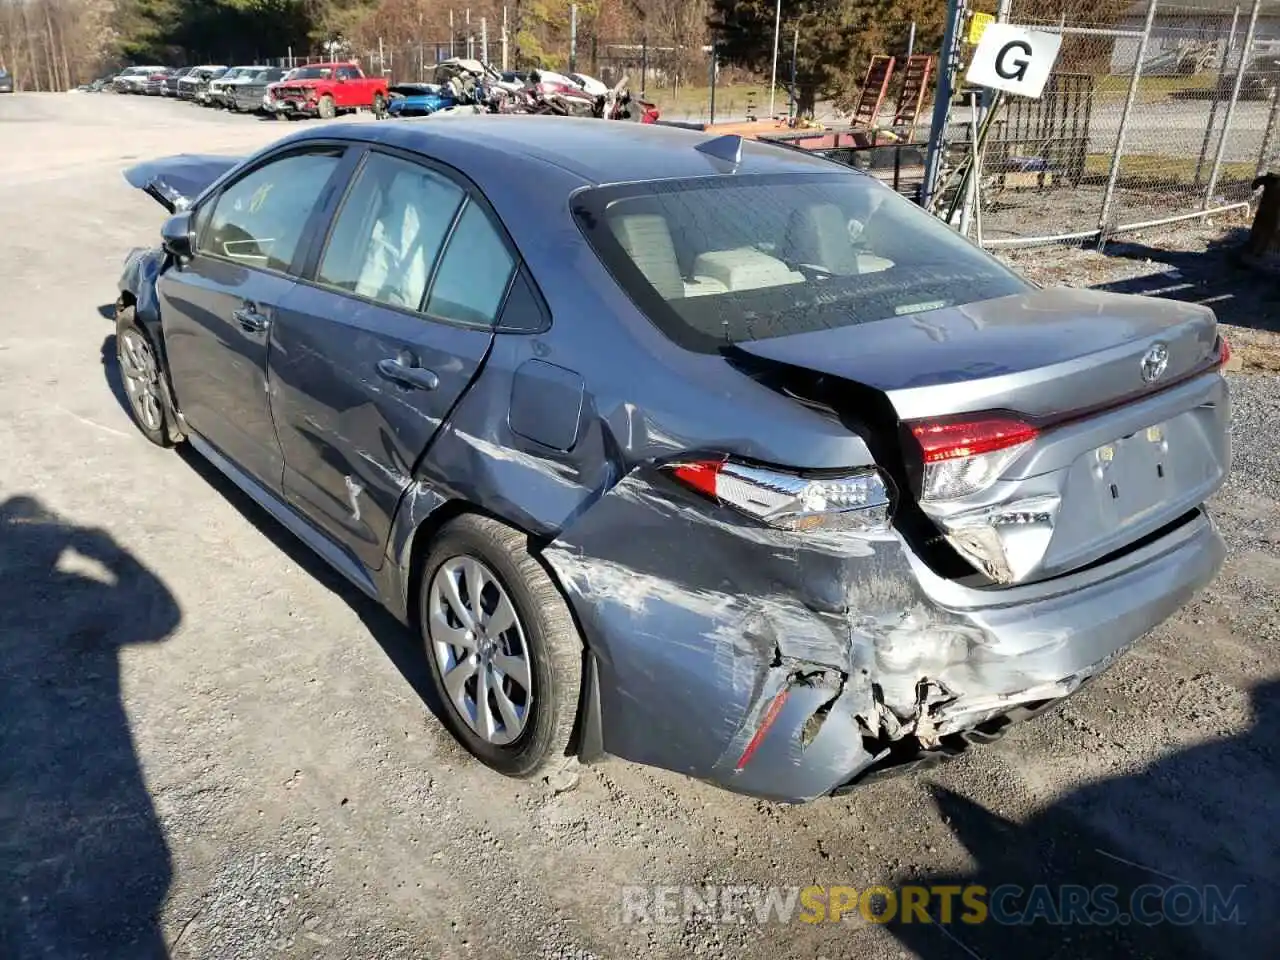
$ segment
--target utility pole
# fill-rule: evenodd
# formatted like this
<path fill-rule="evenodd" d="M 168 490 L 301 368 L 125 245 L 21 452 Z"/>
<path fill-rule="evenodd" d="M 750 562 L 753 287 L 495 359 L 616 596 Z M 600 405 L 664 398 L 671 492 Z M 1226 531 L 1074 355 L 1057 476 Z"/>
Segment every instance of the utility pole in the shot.
<path fill-rule="evenodd" d="M 577 20 L 578 8 L 576 3 L 570 4 L 570 44 L 568 62 L 569 73 L 576 73 Z"/>
<path fill-rule="evenodd" d="M 773 49 L 769 115 L 771 119 L 774 115 L 777 73 L 777 69 L 780 35 L 781 0 L 777 0 L 775 11 L 775 25 Z"/>
<path fill-rule="evenodd" d="M 509 42 L 508 19 L 508 9 L 505 4 L 502 9 L 501 46 L 501 64 L 503 72 L 509 70 Z"/>
<path fill-rule="evenodd" d="M 487 17 L 481 17 L 481 60 L 484 64 L 489 65 L 488 45 Z"/>

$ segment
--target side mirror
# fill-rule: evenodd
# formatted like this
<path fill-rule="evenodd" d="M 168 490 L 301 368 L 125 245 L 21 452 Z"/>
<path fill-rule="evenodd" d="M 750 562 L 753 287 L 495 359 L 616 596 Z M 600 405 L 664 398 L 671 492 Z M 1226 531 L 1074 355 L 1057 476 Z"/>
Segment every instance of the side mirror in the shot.
<path fill-rule="evenodd" d="M 192 258 L 194 250 L 194 241 L 191 211 L 183 211 L 173 215 L 165 221 L 161 231 L 162 246 L 166 252 L 180 260 Z"/>

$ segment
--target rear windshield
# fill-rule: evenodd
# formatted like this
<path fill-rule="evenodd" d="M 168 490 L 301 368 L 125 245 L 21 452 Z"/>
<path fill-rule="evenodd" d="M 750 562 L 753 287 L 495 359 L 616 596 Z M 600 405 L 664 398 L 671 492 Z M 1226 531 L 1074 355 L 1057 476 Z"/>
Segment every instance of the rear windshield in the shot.
<path fill-rule="evenodd" d="M 692 351 L 715 352 L 723 345 L 853 325 L 1024 292 L 1029 284 L 926 212 L 867 175 L 837 171 L 830 174 L 724 176 L 592 188 L 574 196 L 574 214 L 587 239 L 624 290 L 668 337 Z"/>

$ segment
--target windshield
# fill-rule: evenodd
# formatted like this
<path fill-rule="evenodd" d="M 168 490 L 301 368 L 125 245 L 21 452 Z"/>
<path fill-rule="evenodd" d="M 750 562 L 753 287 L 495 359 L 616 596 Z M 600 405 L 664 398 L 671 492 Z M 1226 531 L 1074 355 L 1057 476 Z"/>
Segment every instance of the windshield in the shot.
<path fill-rule="evenodd" d="M 316 79 L 329 79 L 332 74 L 332 70 L 327 67 L 300 67 L 290 74 L 289 79 L 293 80 Z"/>
<path fill-rule="evenodd" d="M 584 235 L 621 286 L 667 336 L 688 349 L 713 353 L 723 345 L 848 326 L 1024 292 L 1029 284 L 938 220 L 867 175 L 839 172 L 831 174 L 761 175 L 659 181 L 589 189 L 575 196 L 573 211 Z"/>

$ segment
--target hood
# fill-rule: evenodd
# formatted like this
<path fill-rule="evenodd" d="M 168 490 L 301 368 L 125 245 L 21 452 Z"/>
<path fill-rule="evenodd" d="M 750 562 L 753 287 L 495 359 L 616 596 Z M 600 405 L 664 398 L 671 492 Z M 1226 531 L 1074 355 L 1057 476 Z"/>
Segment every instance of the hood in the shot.
<path fill-rule="evenodd" d="M 213 155 L 185 154 L 142 163 L 126 169 L 123 175 L 128 183 L 151 196 L 171 213 L 187 209 L 204 190 L 226 172 L 239 163 L 242 158 Z"/>
<path fill-rule="evenodd" d="M 1216 347 L 1216 318 L 1210 309 L 1192 303 L 1058 287 L 831 329 L 736 343 L 727 352 L 817 372 L 866 385 L 886 394 L 901 419 L 1002 408 L 1043 417 L 1124 399 L 1179 380 L 1212 362 Z M 1143 359 L 1154 348 L 1167 356 L 1155 383 L 1144 380 Z"/>

